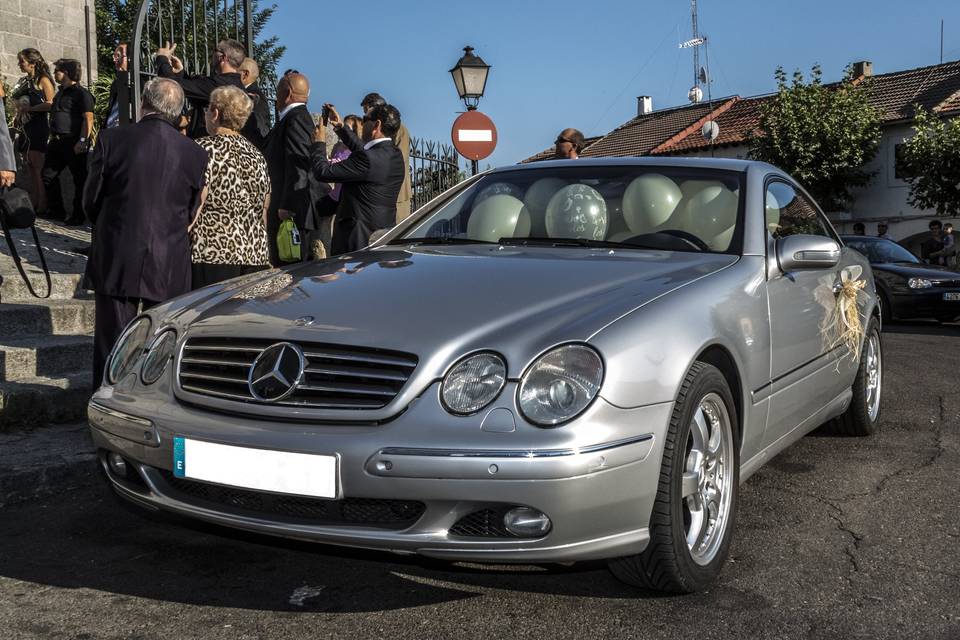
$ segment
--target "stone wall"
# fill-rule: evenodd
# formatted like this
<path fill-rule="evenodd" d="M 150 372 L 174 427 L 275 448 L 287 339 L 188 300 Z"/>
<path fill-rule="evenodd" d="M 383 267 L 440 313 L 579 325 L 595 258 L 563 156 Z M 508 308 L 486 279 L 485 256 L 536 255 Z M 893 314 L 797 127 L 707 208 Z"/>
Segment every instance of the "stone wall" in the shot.
<path fill-rule="evenodd" d="M 22 75 L 17 66 L 16 53 L 24 48 L 31 47 L 38 49 L 47 61 L 51 63 L 59 58 L 74 58 L 81 61 L 85 69 L 87 57 L 84 6 L 89 3 L 90 25 L 90 41 L 93 79 L 96 79 L 96 37 L 94 0 L 0 0 L 0 72 L 11 85 Z M 86 69 L 84 71 L 84 84 L 86 81 Z"/>

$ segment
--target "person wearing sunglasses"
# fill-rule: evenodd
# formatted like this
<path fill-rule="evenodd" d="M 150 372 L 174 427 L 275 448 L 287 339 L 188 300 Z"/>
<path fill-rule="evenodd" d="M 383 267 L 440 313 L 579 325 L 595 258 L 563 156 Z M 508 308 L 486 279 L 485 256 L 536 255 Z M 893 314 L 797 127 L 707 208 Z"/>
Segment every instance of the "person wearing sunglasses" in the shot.
<path fill-rule="evenodd" d="M 158 76 L 175 80 L 181 85 L 190 107 L 190 121 L 188 136 L 195 140 L 207 135 L 204 112 L 209 104 L 212 91 L 221 86 L 233 86 L 245 90 L 240 73 L 240 68 L 246 57 L 246 51 L 242 44 L 236 40 L 228 39 L 219 42 L 211 57 L 210 75 L 190 74 L 185 73 L 184 63 L 176 56 L 177 43 L 168 43 L 156 51 L 155 64 Z"/>
<path fill-rule="evenodd" d="M 577 159 L 584 145 L 584 136 L 579 130 L 571 128 L 567 128 L 560 133 L 555 141 L 555 159 Z"/>

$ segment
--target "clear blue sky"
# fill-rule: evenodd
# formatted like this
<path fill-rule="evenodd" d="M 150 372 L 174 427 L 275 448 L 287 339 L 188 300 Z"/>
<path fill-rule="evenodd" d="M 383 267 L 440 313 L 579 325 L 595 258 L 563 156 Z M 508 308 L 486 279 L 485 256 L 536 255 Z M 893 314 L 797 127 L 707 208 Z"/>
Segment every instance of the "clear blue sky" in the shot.
<path fill-rule="evenodd" d="M 280 69 L 297 68 L 312 80 L 311 109 L 318 111 L 322 102 L 334 102 L 342 114 L 359 111 L 359 101 L 367 92 L 378 91 L 399 108 L 412 135 L 449 142 L 451 125 L 461 107 L 448 72 L 468 43 L 492 67 L 480 109 L 492 117 L 498 127 L 499 147 L 485 163 L 510 164 L 550 146 L 558 131 L 570 125 L 590 136 L 606 133 L 636 114 L 636 95 L 652 95 L 655 109 L 684 104 L 693 76 L 691 53 L 676 46 L 690 35 L 689 0 L 599 0 L 592 2 L 565 0 L 489 0 L 471 3 L 453 0 L 367 0 L 359 4 L 322 2 L 317 0 L 275 0 L 279 8 L 269 28 L 288 48 Z M 837 79 L 848 62 L 864 59 L 873 61 L 875 74 L 938 63 L 940 19 L 945 19 L 944 60 L 960 59 L 960 0 L 699 0 L 701 32 L 708 36 L 713 96 L 763 94 L 774 89 L 773 71 L 778 64 L 790 71 L 820 63 L 828 80 Z"/>

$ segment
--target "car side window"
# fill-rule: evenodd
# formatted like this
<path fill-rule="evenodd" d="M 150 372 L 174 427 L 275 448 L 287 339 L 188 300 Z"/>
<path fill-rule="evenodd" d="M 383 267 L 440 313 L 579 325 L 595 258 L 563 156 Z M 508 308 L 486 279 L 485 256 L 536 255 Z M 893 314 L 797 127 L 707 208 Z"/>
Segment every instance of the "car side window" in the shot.
<path fill-rule="evenodd" d="M 791 186 L 785 182 L 773 181 L 767 187 L 765 199 L 765 215 L 767 229 L 775 239 L 800 234 L 816 235 L 834 239 L 822 217 L 815 207 L 804 195 L 799 193 Z"/>

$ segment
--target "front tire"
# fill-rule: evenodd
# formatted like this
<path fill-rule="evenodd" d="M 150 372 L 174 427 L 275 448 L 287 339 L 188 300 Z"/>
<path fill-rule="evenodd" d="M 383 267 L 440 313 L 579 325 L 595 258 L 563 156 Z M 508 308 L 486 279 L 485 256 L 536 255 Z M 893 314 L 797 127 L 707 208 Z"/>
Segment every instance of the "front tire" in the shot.
<path fill-rule="evenodd" d="M 647 589 L 679 593 L 688 593 L 704 589 L 715 582 L 728 555 L 738 502 L 739 472 L 739 447 L 735 404 L 726 380 L 716 367 L 697 361 L 689 371 L 681 387 L 665 440 L 658 490 L 649 524 L 650 542 L 641 554 L 611 560 L 608 565 L 612 573 L 625 583 Z"/>
<path fill-rule="evenodd" d="M 832 421 L 830 430 L 838 435 L 851 436 L 871 436 L 876 430 L 881 411 L 881 399 L 883 372 L 882 346 L 879 327 L 876 318 L 872 317 L 867 327 L 861 351 L 859 367 L 852 388 L 853 397 L 850 405 L 844 413 Z"/>

